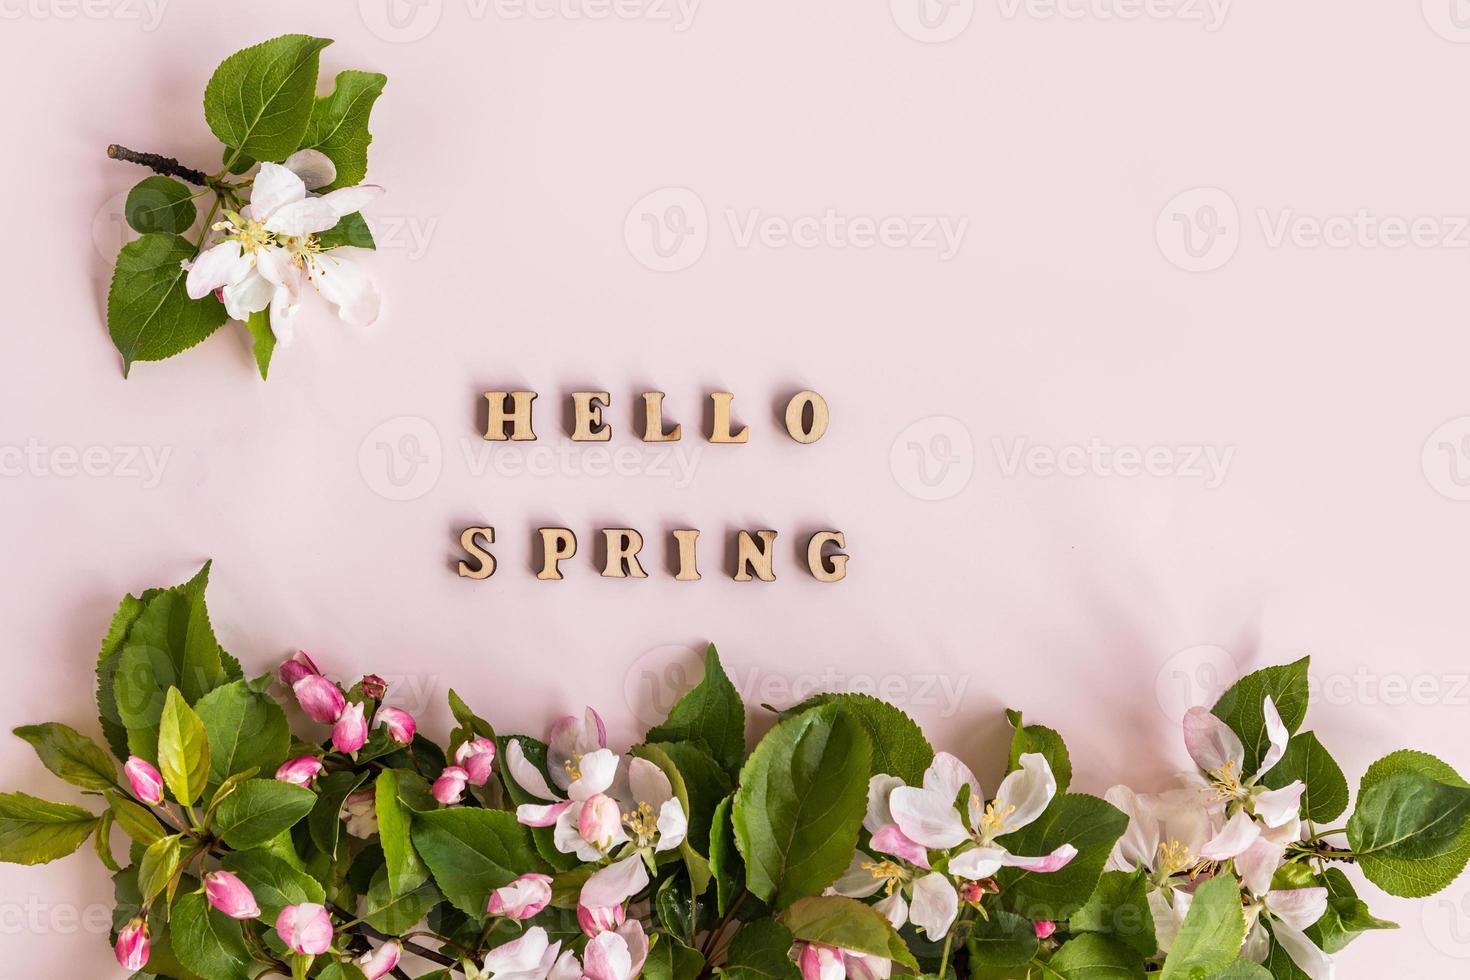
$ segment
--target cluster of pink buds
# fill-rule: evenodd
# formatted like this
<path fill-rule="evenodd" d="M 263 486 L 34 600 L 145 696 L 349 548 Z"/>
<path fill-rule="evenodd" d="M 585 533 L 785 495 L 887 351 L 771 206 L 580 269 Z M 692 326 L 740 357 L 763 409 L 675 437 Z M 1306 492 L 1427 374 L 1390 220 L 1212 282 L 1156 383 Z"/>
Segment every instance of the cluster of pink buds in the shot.
<path fill-rule="evenodd" d="M 454 755 L 454 764 L 445 768 L 433 785 L 432 792 L 436 800 L 445 806 L 460 803 L 467 785 L 481 787 L 488 783 L 496 755 L 496 746 L 489 738 L 475 737 L 460 745 Z"/>
<path fill-rule="evenodd" d="M 338 685 L 324 676 L 307 653 L 299 651 L 282 665 L 279 672 L 280 680 L 289 686 L 306 715 L 318 724 L 332 724 L 332 746 L 336 751 L 351 755 L 362 749 L 369 735 L 365 704 L 359 702 L 349 703 Z M 408 712 L 396 707 L 383 707 L 377 713 L 377 719 L 394 742 L 404 747 L 412 743 L 416 732 L 416 722 Z M 363 678 L 362 689 L 365 696 L 374 701 L 380 700 L 387 694 L 387 683 L 379 676 L 370 674 Z M 305 769 L 276 777 L 295 783 Z M 308 782 L 315 774 L 304 777 Z"/>

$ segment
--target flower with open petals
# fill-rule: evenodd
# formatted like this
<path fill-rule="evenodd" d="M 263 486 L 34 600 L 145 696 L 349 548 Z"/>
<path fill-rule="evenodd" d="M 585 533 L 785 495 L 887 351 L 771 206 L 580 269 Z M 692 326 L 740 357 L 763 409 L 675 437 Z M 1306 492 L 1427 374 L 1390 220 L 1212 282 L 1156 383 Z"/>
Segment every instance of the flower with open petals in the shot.
<path fill-rule="evenodd" d="M 312 903 L 284 906 L 277 919 L 276 930 L 281 939 L 292 952 L 307 955 L 320 955 L 330 948 L 334 933 L 334 927 L 324 906 Z"/>
<path fill-rule="evenodd" d="M 633 980 L 642 970 L 649 951 L 649 941 L 638 919 L 629 919 L 616 929 L 600 932 L 588 940 L 581 962 L 571 950 L 560 955 L 545 977 L 539 977 L 534 980 Z"/>
<path fill-rule="evenodd" d="M 550 942 L 544 928 L 537 926 L 528 930 L 518 938 L 492 949 L 485 958 L 479 975 L 494 980 L 546 980 L 557 960 L 561 942 Z"/>
<path fill-rule="evenodd" d="M 1276 889 L 1250 896 L 1246 911 L 1249 929 L 1242 953 L 1244 957 L 1258 963 L 1264 963 L 1269 955 L 1271 937 L 1301 971 L 1313 980 L 1333 980 L 1336 968 L 1332 958 L 1304 932 L 1324 915 L 1328 907 L 1328 892 L 1322 886 L 1296 889 Z"/>
<path fill-rule="evenodd" d="M 533 917 L 544 909 L 550 903 L 552 896 L 552 878 L 546 874 L 529 873 L 521 875 L 510 883 L 495 890 L 491 893 L 487 906 L 487 915 L 500 916 L 519 921 Z"/>
<path fill-rule="evenodd" d="M 402 954 L 402 942 L 394 941 L 385 944 L 357 958 L 354 963 L 368 980 L 378 980 L 389 975 L 398 964 Z"/>
<path fill-rule="evenodd" d="M 494 742 L 485 737 L 475 737 L 460 745 L 455 752 L 455 764 L 464 769 L 471 785 L 484 786 L 489 780 L 496 755 L 496 747 Z"/>

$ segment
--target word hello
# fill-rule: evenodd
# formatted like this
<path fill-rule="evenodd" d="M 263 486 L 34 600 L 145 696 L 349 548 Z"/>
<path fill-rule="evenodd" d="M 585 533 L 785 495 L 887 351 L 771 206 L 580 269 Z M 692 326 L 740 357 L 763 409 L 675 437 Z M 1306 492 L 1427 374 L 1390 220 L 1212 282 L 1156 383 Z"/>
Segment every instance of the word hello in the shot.
<path fill-rule="evenodd" d="M 485 391 L 486 412 L 483 439 L 491 441 L 536 441 L 532 407 L 539 395 L 532 391 Z M 776 530 L 740 531 L 735 538 L 733 580 L 774 582 Z M 639 557 L 645 545 L 643 534 L 632 528 L 602 528 L 603 557 L 600 574 L 605 578 L 648 578 Z M 814 391 L 803 390 L 788 400 L 783 421 L 788 436 L 806 446 L 822 439 L 831 424 L 827 401 Z M 579 391 L 570 393 L 571 415 L 570 438 L 575 442 L 608 442 L 612 436 L 612 426 L 603 415 L 613 400 L 607 391 Z M 846 548 L 846 537 L 840 530 L 817 531 L 808 539 L 805 554 L 807 570 L 819 582 L 836 582 L 845 578 L 848 556 L 839 550 Z M 458 575 L 473 580 L 486 580 L 495 574 L 498 562 L 488 548 L 496 542 L 494 526 L 465 527 L 459 538 L 464 557 L 457 562 Z M 561 563 L 577 556 L 579 543 L 573 531 L 563 527 L 541 527 L 537 533 L 541 556 L 537 579 L 545 581 L 562 581 Z M 734 424 L 731 392 L 710 393 L 711 423 L 705 438 L 713 444 L 747 444 L 750 426 Z M 647 443 L 678 442 L 682 437 L 682 424 L 665 422 L 663 392 L 642 392 L 642 440 Z M 677 581 L 699 581 L 697 548 L 700 531 L 696 529 L 673 529 L 669 557 Z"/>

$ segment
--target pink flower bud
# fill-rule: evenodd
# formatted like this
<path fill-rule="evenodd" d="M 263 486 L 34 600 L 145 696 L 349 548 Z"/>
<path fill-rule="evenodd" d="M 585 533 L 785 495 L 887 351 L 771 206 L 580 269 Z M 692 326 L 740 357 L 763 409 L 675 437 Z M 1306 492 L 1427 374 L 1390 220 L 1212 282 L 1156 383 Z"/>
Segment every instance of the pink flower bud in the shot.
<path fill-rule="evenodd" d="M 468 779 L 467 774 L 463 768 L 456 766 L 450 766 L 445 769 L 432 785 L 432 794 L 437 801 L 446 806 L 455 805 L 461 801 Z"/>
<path fill-rule="evenodd" d="M 351 755 L 361 749 L 368 739 L 368 727 L 364 717 L 364 706 L 360 703 L 354 703 L 346 706 L 333 727 L 332 740 L 334 750 Z"/>
<path fill-rule="evenodd" d="M 495 742 L 483 737 L 476 737 L 462 744 L 455 752 L 455 763 L 466 771 L 470 784 L 476 786 L 484 786 L 489 779 L 496 754 Z"/>
<path fill-rule="evenodd" d="M 626 911 L 622 905 L 603 907 L 591 907 L 578 904 L 577 919 L 582 932 L 589 937 L 593 937 L 605 931 L 618 929 L 626 921 Z"/>
<path fill-rule="evenodd" d="M 621 812 L 617 803 L 605 794 L 597 793 L 583 802 L 578 819 L 578 830 L 583 839 L 594 846 L 605 849 L 610 845 L 614 836 L 622 826 Z"/>
<path fill-rule="evenodd" d="M 115 947 L 115 956 L 121 967 L 131 971 L 141 970 L 147 963 L 150 953 L 150 930 L 144 918 L 134 918 L 119 932 Z"/>
<path fill-rule="evenodd" d="M 362 955 L 354 962 L 369 980 L 378 980 L 387 975 L 397 966 L 402 954 L 401 942 L 395 941 L 386 944 L 373 951 Z"/>
<path fill-rule="evenodd" d="M 235 875 L 227 871 L 215 871 L 205 876 L 205 889 L 207 899 L 214 908 L 234 919 L 245 920 L 257 918 L 261 915 L 261 911 L 249 887 Z"/>
<path fill-rule="evenodd" d="M 307 955 L 319 955 L 327 951 L 332 942 L 334 931 L 332 922 L 325 908 L 319 904 L 306 903 L 284 907 L 276 920 L 276 931 L 287 947 L 294 952 Z"/>
<path fill-rule="evenodd" d="M 163 799 L 163 780 L 158 770 L 148 762 L 136 756 L 131 756 L 125 764 L 124 768 L 129 780 L 132 793 L 137 800 L 149 805 L 159 805 Z"/>
<path fill-rule="evenodd" d="M 507 885 L 493 891 L 490 896 L 487 908 L 487 915 L 507 917 L 519 921 L 528 919 L 539 913 L 550 903 L 552 896 L 551 886 L 552 878 L 543 874 L 529 873 L 522 875 Z"/>
<path fill-rule="evenodd" d="M 977 882 L 971 881 L 965 881 L 960 884 L 958 891 L 961 899 L 967 903 L 979 903 L 982 899 L 984 894 L 984 890 Z"/>
<path fill-rule="evenodd" d="M 1039 940 L 1044 940 L 1052 936 L 1056 931 L 1057 927 L 1056 923 L 1052 921 L 1041 920 L 1034 922 L 1035 935 Z"/>
<path fill-rule="evenodd" d="M 316 756 L 306 755 L 289 760 L 280 766 L 274 776 L 278 780 L 300 786 L 306 786 L 318 775 L 323 771 L 323 764 Z"/>
<path fill-rule="evenodd" d="M 375 674 L 369 674 L 362 677 L 362 685 L 364 696 L 374 700 L 381 700 L 386 694 L 388 688 L 387 681 Z"/>
<path fill-rule="evenodd" d="M 294 688 L 295 684 L 303 677 L 311 675 L 320 675 L 320 671 L 309 656 L 303 651 L 298 651 L 293 657 L 282 664 L 279 670 L 279 677 L 283 683 Z"/>
<path fill-rule="evenodd" d="M 391 738 L 400 745 L 408 745 L 413 741 L 416 730 L 416 723 L 414 719 L 407 711 L 394 707 L 384 707 L 377 713 L 377 719 L 388 731 Z"/>
<path fill-rule="evenodd" d="M 321 724 L 332 724 L 341 716 L 346 704 L 345 697 L 335 683 L 318 674 L 307 674 L 296 681 L 292 686 L 293 692 L 306 714 L 314 721 Z"/>
<path fill-rule="evenodd" d="M 803 980 L 841 980 L 846 974 L 846 968 L 841 950 L 831 946 L 815 943 L 799 943 L 797 961 Z"/>

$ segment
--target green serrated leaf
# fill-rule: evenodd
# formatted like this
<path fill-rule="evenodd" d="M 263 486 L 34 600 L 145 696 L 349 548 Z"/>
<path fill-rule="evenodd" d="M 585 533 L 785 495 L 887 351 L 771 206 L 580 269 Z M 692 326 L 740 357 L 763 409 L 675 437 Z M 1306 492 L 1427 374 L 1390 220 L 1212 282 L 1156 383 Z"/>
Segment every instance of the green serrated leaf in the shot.
<path fill-rule="evenodd" d="M 164 891 L 182 861 L 184 837 L 175 834 L 161 838 L 148 846 L 139 862 L 139 887 L 144 901 L 149 902 Z"/>
<path fill-rule="evenodd" d="M 159 174 L 142 179 L 129 193 L 124 206 L 125 219 L 130 227 L 142 234 L 157 233 L 180 235 L 189 230 L 196 218 L 196 208 L 193 202 L 194 191 L 180 181 Z"/>
<path fill-rule="evenodd" d="M 521 874 L 532 871 L 543 872 L 548 870 L 537 854 L 527 829 L 518 823 L 513 813 L 462 807 L 414 815 L 411 836 L 412 842 L 447 899 L 473 919 L 483 918 L 490 892 L 509 883 Z"/>
<path fill-rule="evenodd" d="M 354 247 L 368 249 L 375 249 L 375 240 L 366 221 L 360 213 L 355 212 L 345 216 L 339 220 L 338 224 L 317 236 L 317 243 L 324 251 L 342 247 Z"/>
<path fill-rule="evenodd" d="M 169 687 L 160 721 L 158 752 L 159 768 L 166 784 L 176 800 L 182 805 L 190 806 L 202 796 L 209 779 L 211 755 L 207 732 L 197 713 L 191 708 L 177 687 Z"/>
<path fill-rule="evenodd" d="M 778 920 L 798 940 L 829 945 L 887 959 L 917 970 L 918 964 L 906 945 L 887 919 L 873 907 L 853 899 L 834 895 L 805 897 L 797 900 L 778 916 Z"/>
<path fill-rule="evenodd" d="M 225 869 L 237 875 L 250 888 L 262 910 L 265 921 L 273 922 L 285 906 L 306 903 L 322 904 L 326 899 L 322 885 L 309 875 L 275 853 L 259 848 L 230 852 L 221 859 Z"/>
<path fill-rule="evenodd" d="M 1000 838 L 999 842 L 1014 854 L 1047 855 L 1063 844 L 1071 844 L 1079 853 L 1063 868 L 1053 873 L 1036 873 L 1014 868 L 1003 869 L 996 877 L 1002 888 L 1001 902 L 1007 909 L 1030 919 L 1060 921 L 1069 918 L 1092 894 L 1114 845 L 1127 828 L 1128 817 L 1104 800 L 1087 795 L 1070 793 L 1056 796 L 1041 817 L 1019 831 Z"/>
<path fill-rule="evenodd" d="M 1132 948 L 1144 957 L 1152 957 L 1157 951 L 1156 926 L 1147 900 L 1148 884 L 1146 873 L 1140 871 L 1132 872 L 1112 871 L 1103 874 L 1087 903 L 1071 916 L 1067 926 L 1074 932 L 1089 932 L 1112 936 Z"/>
<path fill-rule="evenodd" d="M 346 799 L 355 792 L 372 775 L 366 771 L 344 770 L 328 774 L 318 781 L 318 799 L 309 816 L 308 823 L 311 839 L 323 854 L 333 856 L 337 854 L 342 824 L 341 815 Z"/>
<path fill-rule="evenodd" d="M 252 352 L 262 379 L 267 379 L 269 367 L 276 344 L 276 339 L 270 323 L 270 313 L 268 308 L 251 314 L 245 324 L 253 339 Z"/>
<path fill-rule="evenodd" d="M 759 919 L 744 925 L 736 934 L 731 944 L 725 966 L 719 971 L 725 980 L 800 980 L 801 974 L 788 954 L 795 940 L 791 931 L 772 919 Z"/>
<path fill-rule="evenodd" d="M 1211 879 L 1199 887 L 1166 959 L 1160 980 L 1195 980 L 1199 977 L 1208 977 L 1225 969 L 1237 960 L 1246 934 L 1246 920 L 1240 897 L 1240 885 L 1232 875 L 1224 875 Z"/>
<path fill-rule="evenodd" d="M 674 705 L 667 720 L 649 731 L 644 738 L 648 742 L 674 742 L 691 741 L 702 745 L 731 776 L 738 772 L 745 757 L 745 709 L 738 692 L 722 668 L 715 646 L 711 644 L 706 651 L 704 676 L 700 682 Z"/>
<path fill-rule="evenodd" d="M 1029 963 L 1038 952 L 1039 943 L 1033 922 L 1002 910 L 993 910 L 987 918 L 976 921 L 966 942 L 973 965 L 985 967 L 1018 967 Z"/>
<path fill-rule="evenodd" d="M 366 177 L 369 145 L 373 141 L 369 129 L 371 109 L 387 83 L 386 75 L 361 71 L 349 70 L 338 73 L 333 91 L 329 95 L 316 98 L 301 147 L 319 149 L 332 160 L 337 170 L 336 180 L 322 190 L 358 185 Z"/>
<path fill-rule="evenodd" d="M 1301 807 L 1301 814 L 1315 823 L 1329 823 L 1338 819 L 1347 809 L 1349 802 L 1349 791 L 1346 776 L 1313 732 L 1301 732 L 1290 740 L 1285 754 L 1275 767 L 1262 777 L 1261 783 L 1268 788 L 1279 789 L 1298 779 L 1305 785 Z"/>
<path fill-rule="evenodd" d="M 84 789 L 104 790 L 117 784 L 117 772 L 115 764 L 107 752 L 90 739 L 66 725 L 57 723 L 17 727 L 13 733 L 31 744 L 44 766 L 51 772 L 67 782 Z"/>
<path fill-rule="evenodd" d="M 1264 699 L 1270 695 L 1289 733 L 1297 733 L 1305 719 L 1309 700 L 1309 676 L 1310 658 L 1303 658 L 1291 664 L 1268 667 L 1245 676 L 1223 694 L 1211 712 L 1222 720 L 1240 737 L 1245 749 L 1244 773 L 1255 774 L 1270 743 L 1264 717 Z"/>
<path fill-rule="evenodd" d="M 1361 783 L 1356 808 L 1347 825 L 1349 843 L 1365 875 L 1382 889 L 1400 897 L 1426 897 L 1453 883 L 1470 859 L 1470 789 L 1454 770 L 1433 757 L 1419 753 L 1398 752 L 1370 766 Z"/>
<path fill-rule="evenodd" d="M 95 829 L 98 820 L 89 812 L 74 805 L 50 802 L 22 793 L 0 793 L 0 862 L 28 865 L 47 863 L 75 852 Z"/>
<path fill-rule="evenodd" d="M 1308 937 L 1327 953 L 1334 954 L 1344 949 L 1355 939 L 1369 931 L 1398 929 L 1398 924 L 1374 917 L 1365 902 L 1359 899 L 1354 888 L 1344 873 L 1336 868 L 1328 868 L 1324 873 L 1322 883 L 1329 890 L 1328 908 L 1321 918 L 1306 930 Z"/>
<path fill-rule="evenodd" d="M 125 378 L 134 362 L 162 360 L 180 353 L 202 342 L 227 320 L 225 308 L 213 294 L 194 301 L 185 292 L 186 272 L 181 263 L 194 259 L 195 247 L 181 236 L 162 234 L 147 234 L 125 245 L 119 255 L 108 296 L 107 317 L 110 336 L 123 359 Z"/>
<path fill-rule="evenodd" d="M 1143 980 L 1145 974 L 1143 957 L 1135 950 L 1111 937 L 1095 934 L 1085 934 L 1068 940 L 1046 964 L 1047 975 L 1066 980 Z"/>
<path fill-rule="evenodd" d="M 318 797 L 309 789 L 272 779 L 251 779 L 243 782 L 220 804 L 215 820 L 214 831 L 234 849 L 243 850 L 262 845 L 294 826 L 312 812 Z"/>
<path fill-rule="evenodd" d="M 1022 712 L 1007 709 L 1006 715 L 1014 730 L 1008 757 L 1008 772 L 1020 769 L 1020 757 L 1024 754 L 1039 753 L 1046 759 L 1056 780 L 1058 794 L 1065 793 L 1070 784 L 1072 776 L 1072 766 L 1069 753 L 1060 734 L 1053 729 L 1042 726 L 1024 724 Z"/>
<path fill-rule="evenodd" d="M 205 89 L 204 106 L 207 123 L 223 144 L 236 150 L 232 164 L 243 154 L 262 161 L 281 161 L 301 146 L 313 111 L 320 53 L 332 41 L 304 35 L 284 35 L 247 48 L 230 56 L 214 72 Z"/>
<path fill-rule="evenodd" d="M 700 952 L 687 946 L 674 937 L 665 934 L 659 936 L 649 953 L 642 975 L 647 980 L 696 980 L 705 966 L 705 958 Z"/>
<path fill-rule="evenodd" d="M 291 743 L 291 732 L 284 712 L 272 698 L 254 691 L 245 680 L 237 680 L 209 692 L 196 703 L 195 708 L 206 729 L 211 751 L 210 783 L 217 786 L 229 777 L 253 768 L 266 773 L 273 773 L 286 759 Z"/>
<path fill-rule="evenodd" d="M 865 731 L 873 748 L 871 763 L 872 774 L 884 773 L 902 778 L 906 784 L 919 785 L 934 756 L 934 750 L 915 721 L 897 707 L 868 695 L 845 693 L 824 693 L 815 696 L 782 714 L 788 716 L 799 714 L 816 705 L 839 702 L 846 706 Z"/>
<path fill-rule="evenodd" d="M 240 923 L 211 908 L 202 892 L 182 894 L 173 905 L 169 923 L 174 949 L 183 965 L 198 975 L 213 980 L 250 980 L 257 971 L 242 937 Z"/>
<path fill-rule="evenodd" d="M 139 804 L 128 799 L 115 790 L 109 790 L 104 793 L 117 823 L 131 839 L 145 846 L 150 845 L 165 835 L 164 829 L 150 811 Z"/>

